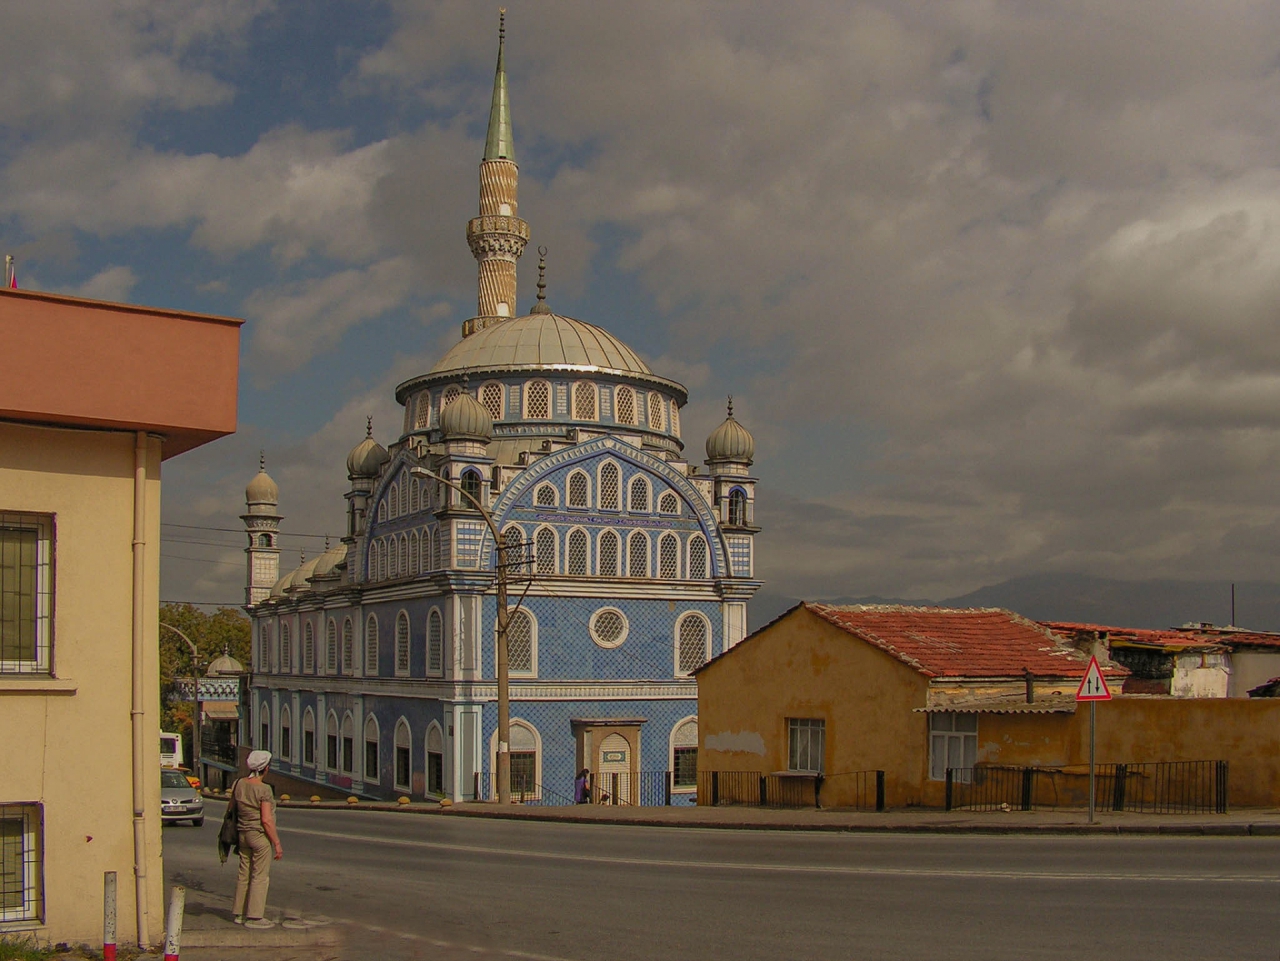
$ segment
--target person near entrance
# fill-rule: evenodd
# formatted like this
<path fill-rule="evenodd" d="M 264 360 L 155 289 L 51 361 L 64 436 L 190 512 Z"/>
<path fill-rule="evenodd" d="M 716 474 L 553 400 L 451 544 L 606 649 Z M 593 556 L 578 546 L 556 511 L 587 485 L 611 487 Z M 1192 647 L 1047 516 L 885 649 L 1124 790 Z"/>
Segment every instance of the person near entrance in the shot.
<path fill-rule="evenodd" d="M 574 797 L 575 803 L 579 804 L 590 803 L 591 801 L 589 778 L 589 771 L 586 767 L 579 772 L 574 784 Z"/>
<path fill-rule="evenodd" d="M 248 757 L 249 776 L 238 780 L 233 789 L 233 802 L 236 806 L 239 856 L 240 860 L 233 909 L 234 921 L 250 928 L 270 928 L 275 924 L 264 917 L 272 858 L 281 860 L 283 852 L 275 822 L 273 793 L 271 787 L 263 782 L 263 777 L 268 769 L 272 756 L 269 751 L 255 750 Z"/>

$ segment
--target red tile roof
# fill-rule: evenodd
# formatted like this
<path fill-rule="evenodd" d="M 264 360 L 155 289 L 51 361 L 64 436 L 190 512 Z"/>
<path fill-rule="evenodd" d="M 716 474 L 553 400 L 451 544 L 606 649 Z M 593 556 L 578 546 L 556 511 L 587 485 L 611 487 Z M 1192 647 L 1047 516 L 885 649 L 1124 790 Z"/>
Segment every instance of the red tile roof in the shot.
<path fill-rule="evenodd" d="M 1153 647 L 1162 648 L 1172 652 L 1191 650 L 1224 650 L 1222 640 L 1199 633 L 1172 629 L 1163 630 L 1135 628 L 1125 628 L 1095 624 L 1054 621 L 1040 621 L 1041 625 L 1063 635 L 1096 637 L 1110 645 Z"/>
<path fill-rule="evenodd" d="M 1009 611 L 998 609 L 959 609 L 874 605 L 835 606 L 806 602 L 807 610 L 870 644 L 881 649 L 929 677 L 981 677 L 1022 678 L 1026 668 L 1039 677 L 1082 677 L 1089 662 L 1042 626 Z M 1128 673 L 1122 668 L 1104 665 L 1104 674 L 1120 677 Z"/>

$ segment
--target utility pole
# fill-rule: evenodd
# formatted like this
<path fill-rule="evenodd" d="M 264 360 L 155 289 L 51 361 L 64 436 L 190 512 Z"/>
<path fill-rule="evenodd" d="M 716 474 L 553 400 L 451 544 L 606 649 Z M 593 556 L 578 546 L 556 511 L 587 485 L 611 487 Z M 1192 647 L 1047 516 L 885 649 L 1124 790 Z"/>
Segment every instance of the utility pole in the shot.
<path fill-rule="evenodd" d="M 499 804 L 510 804 L 510 719 L 509 662 L 507 637 L 509 618 L 507 607 L 508 565 L 506 545 L 491 514 L 479 500 L 458 484 L 422 466 L 410 468 L 411 474 L 436 480 L 457 491 L 482 515 L 494 540 L 497 556 L 497 583 L 496 652 L 498 701 L 497 762 L 497 790 Z"/>
<path fill-rule="evenodd" d="M 197 646 L 187 635 L 175 627 L 161 621 L 160 626 L 169 630 L 181 637 L 191 649 L 192 659 L 192 693 L 193 709 L 192 768 L 204 789 L 204 779 L 200 763 L 201 757 L 201 703 L 199 689 L 200 658 Z"/>

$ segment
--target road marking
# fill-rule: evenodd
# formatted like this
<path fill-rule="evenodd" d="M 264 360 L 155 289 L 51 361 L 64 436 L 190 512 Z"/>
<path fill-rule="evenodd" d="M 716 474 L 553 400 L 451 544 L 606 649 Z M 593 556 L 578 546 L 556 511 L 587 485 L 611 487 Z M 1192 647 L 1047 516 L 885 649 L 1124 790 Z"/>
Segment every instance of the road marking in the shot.
<path fill-rule="evenodd" d="M 1021 871 L 973 868 L 876 867 L 849 865 L 788 865 L 747 862 L 659 859 L 517 850 L 411 839 L 401 839 L 280 826 L 279 831 L 334 840 L 401 847 L 409 847 L 476 855 L 558 861 L 725 871 L 744 871 L 828 875 L 913 877 L 967 879 L 979 878 L 1051 881 L 1118 882 L 1151 881 L 1182 883 L 1212 883 L 1280 884 L 1280 876 L 1232 874 L 1184 874 Z"/>

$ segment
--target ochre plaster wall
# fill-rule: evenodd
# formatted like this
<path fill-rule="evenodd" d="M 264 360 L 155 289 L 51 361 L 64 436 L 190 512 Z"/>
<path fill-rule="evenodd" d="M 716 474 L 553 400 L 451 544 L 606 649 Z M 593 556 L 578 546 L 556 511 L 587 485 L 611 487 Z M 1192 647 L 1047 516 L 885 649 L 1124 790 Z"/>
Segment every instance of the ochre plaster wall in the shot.
<path fill-rule="evenodd" d="M 110 869 L 118 873 L 119 942 L 135 940 L 130 731 L 133 471 L 135 434 L 48 428 L 0 423 L 0 510 L 46 513 L 55 515 L 55 592 L 53 662 L 56 684 L 38 677 L 0 676 L 0 802 L 43 802 L 45 926 L 22 928 L 42 940 L 101 943 L 103 874 Z M 150 943 L 163 938 L 163 889 L 159 794 L 158 586 L 159 579 L 160 445 L 150 441 L 146 523 L 146 768 L 156 779 L 146 798 Z"/>

